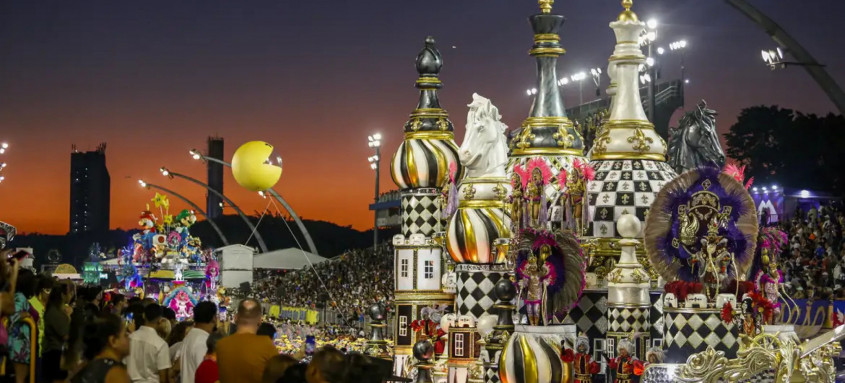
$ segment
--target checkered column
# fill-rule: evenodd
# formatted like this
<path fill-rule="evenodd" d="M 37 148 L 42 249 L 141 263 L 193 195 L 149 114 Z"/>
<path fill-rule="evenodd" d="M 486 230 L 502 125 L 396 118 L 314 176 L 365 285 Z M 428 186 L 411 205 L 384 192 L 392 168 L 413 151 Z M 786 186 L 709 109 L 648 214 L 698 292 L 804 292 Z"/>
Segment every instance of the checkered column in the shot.
<path fill-rule="evenodd" d="M 652 345 L 662 345 L 664 327 L 663 306 L 663 296 L 661 292 L 657 291 L 651 291 L 650 296 L 651 304 L 650 315 L 651 324 L 650 329 L 650 334 Z"/>
<path fill-rule="evenodd" d="M 606 291 L 600 290 L 585 290 L 579 300 L 577 305 L 567 313 L 568 317 L 563 323 L 576 323 L 579 333 L 583 332 L 589 339 L 601 339 L 605 338 L 608 330 L 608 319 L 607 314 L 608 310 L 607 297 Z"/>
<path fill-rule="evenodd" d="M 484 383 L 498 383 L 500 382 L 498 361 L 501 355 L 501 350 L 496 350 L 488 348 L 485 351 L 487 352 L 487 356 L 484 361 Z"/>
<path fill-rule="evenodd" d="M 507 277 L 507 268 L 503 265 L 458 264 L 455 269 L 457 276 L 457 288 L 456 303 L 458 310 L 458 315 L 470 315 L 477 320 L 482 314 L 490 311 L 497 298 L 494 292 L 494 286 L 501 279 Z"/>
<path fill-rule="evenodd" d="M 431 237 L 435 232 L 445 231 L 441 217 L 441 202 L 440 193 L 437 189 L 429 188 L 421 188 L 419 189 L 411 189 L 402 191 L 401 198 L 402 233 L 406 238 L 413 234 L 421 234 L 427 237 Z"/>
<path fill-rule="evenodd" d="M 685 363 L 688 357 L 693 354 L 705 351 L 710 345 L 717 351 L 723 351 L 728 359 L 735 358 L 739 347 L 737 326 L 732 323 L 725 323 L 720 317 L 720 311 L 716 309 L 693 309 L 689 308 L 681 309 L 664 307 L 664 349 L 667 363 Z"/>
<path fill-rule="evenodd" d="M 628 350 L 632 355 L 636 355 L 640 359 L 645 360 L 645 353 L 648 349 L 650 334 L 650 306 L 642 306 L 638 307 L 623 305 L 619 305 L 609 304 L 607 312 L 608 320 L 608 324 L 607 339 L 614 339 L 613 344 L 618 345 L 620 339 L 624 339 L 633 336 L 636 350 Z M 614 354 L 617 350 L 613 350 Z"/>

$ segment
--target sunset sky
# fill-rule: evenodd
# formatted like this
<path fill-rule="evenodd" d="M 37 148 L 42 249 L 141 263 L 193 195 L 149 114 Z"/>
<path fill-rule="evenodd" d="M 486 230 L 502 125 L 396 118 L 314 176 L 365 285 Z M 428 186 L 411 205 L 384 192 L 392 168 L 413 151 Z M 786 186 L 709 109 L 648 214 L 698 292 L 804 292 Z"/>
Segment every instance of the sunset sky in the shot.
<path fill-rule="evenodd" d="M 138 187 L 139 178 L 179 191 L 204 207 L 205 190 L 184 181 L 169 180 L 158 173 L 160 166 L 205 179 L 205 167 L 187 155 L 190 148 L 204 149 L 208 135 L 224 136 L 227 160 L 240 143 L 256 139 L 272 143 L 285 159 L 284 173 L 277 188 L 303 218 L 327 220 L 361 229 L 370 228 L 374 176 L 367 163 L 367 134 L 383 133 L 382 192 L 394 189 L 387 163 L 402 138 L 402 127 L 416 103 L 414 59 L 427 35 L 434 36 L 444 57 L 442 100 L 462 138 L 467 104 L 473 91 L 490 98 L 513 128 L 527 116 L 530 101 L 524 90 L 534 86 L 535 66 L 527 52 L 533 41 L 526 17 L 538 11 L 534 0 L 322 1 L 259 0 L 225 1 L 66 1 L 16 0 L 0 2 L 0 141 L 8 141 L 12 148 L 0 160 L 8 163 L 0 189 L 0 219 L 18 227 L 20 231 L 62 234 L 68 231 L 70 145 L 89 150 L 106 141 L 112 193 L 111 227 L 132 228 L 153 192 Z M 659 19 L 658 45 L 666 47 L 674 40 L 687 39 L 688 108 L 703 98 L 720 113 L 717 123 L 724 133 L 743 107 L 770 103 L 811 113 L 829 113 L 834 107 L 801 67 L 771 71 L 761 63 L 760 50 L 776 47 L 764 32 L 721 0 L 635 0 L 634 9 L 641 19 Z M 785 1 L 751 0 L 803 44 L 845 86 L 845 36 L 840 29 L 845 2 L 829 0 Z M 616 39 L 607 24 L 622 10 L 618 0 L 557 0 L 554 11 L 567 17 L 561 40 L 568 53 L 559 61 L 559 75 L 606 65 Z M 263 211 L 268 201 L 241 189 L 227 172 L 225 192 L 247 212 Z M 661 57 L 665 79 L 678 77 L 679 55 Z M 564 89 L 567 106 L 578 104 L 578 86 Z M 592 98 L 594 87 L 584 82 L 584 100 Z M 174 210 L 186 206 L 174 200 Z"/>

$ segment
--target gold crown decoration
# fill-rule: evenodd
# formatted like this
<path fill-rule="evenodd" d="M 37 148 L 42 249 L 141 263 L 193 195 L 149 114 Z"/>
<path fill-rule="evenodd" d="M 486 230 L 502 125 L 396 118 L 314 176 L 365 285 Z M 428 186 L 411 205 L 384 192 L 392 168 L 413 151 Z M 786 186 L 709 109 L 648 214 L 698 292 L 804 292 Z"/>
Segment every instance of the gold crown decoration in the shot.
<path fill-rule="evenodd" d="M 636 14 L 630 10 L 633 4 L 633 0 L 622 0 L 622 6 L 626 9 L 618 16 L 618 21 L 622 21 L 637 22 L 638 18 Z"/>
<path fill-rule="evenodd" d="M 538 3 L 542 13 L 545 14 L 550 14 L 554 3 L 554 0 L 539 0 Z"/>

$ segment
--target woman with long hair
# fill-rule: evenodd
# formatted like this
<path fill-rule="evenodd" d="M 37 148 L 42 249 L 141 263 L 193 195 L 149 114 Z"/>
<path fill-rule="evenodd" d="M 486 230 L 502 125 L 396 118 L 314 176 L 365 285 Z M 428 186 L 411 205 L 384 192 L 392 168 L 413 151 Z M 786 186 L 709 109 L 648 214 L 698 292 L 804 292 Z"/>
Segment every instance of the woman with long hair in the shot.
<path fill-rule="evenodd" d="M 130 379 L 126 367 L 121 361 L 130 354 L 129 339 L 123 322 L 120 317 L 110 313 L 102 313 L 86 323 L 83 334 L 82 341 L 84 350 L 83 355 L 86 365 L 71 379 L 71 383 L 129 383 Z"/>
<path fill-rule="evenodd" d="M 62 352 L 68 339 L 70 328 L 70 317 L 66 307 L 72 296 L 72 284 L 68 283 L 59 283 L 51 290 L 46 304 L 44 322 L 43 351 L 42 355 L 43 371 L 45 382 L 64 382 L 67 377 L 67 372 L 61 364 Z"/>

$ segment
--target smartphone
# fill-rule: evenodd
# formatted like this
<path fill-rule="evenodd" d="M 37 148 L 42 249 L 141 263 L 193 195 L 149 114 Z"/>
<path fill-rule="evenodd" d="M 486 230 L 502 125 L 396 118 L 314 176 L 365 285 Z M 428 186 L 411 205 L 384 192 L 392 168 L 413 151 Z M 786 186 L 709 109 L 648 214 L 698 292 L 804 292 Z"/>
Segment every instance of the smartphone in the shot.
<path fill-rule="evenodd" d="M 312 335 L 308 335 L 307 337 L 306 335 L 305 354 L 308 355 L 313 355 L 314 351 L 315 351 L 316 345 L 315 337 Z"/>
<path fill-rule="evenodd" d="M 20 250 L 14 253 L 10 253 L 7 260 L 11 265 L 12 261 L 12 260 L 17 259 L 19 262 L 26 258 L 29 254 L 28 252 L 23 250 Z"/>

